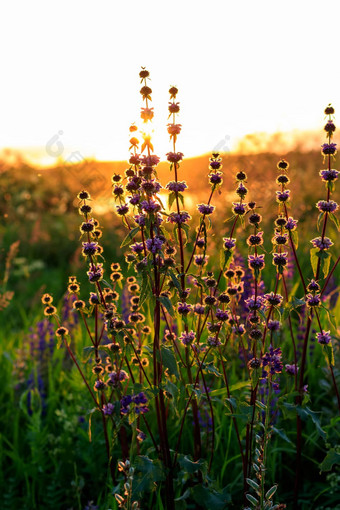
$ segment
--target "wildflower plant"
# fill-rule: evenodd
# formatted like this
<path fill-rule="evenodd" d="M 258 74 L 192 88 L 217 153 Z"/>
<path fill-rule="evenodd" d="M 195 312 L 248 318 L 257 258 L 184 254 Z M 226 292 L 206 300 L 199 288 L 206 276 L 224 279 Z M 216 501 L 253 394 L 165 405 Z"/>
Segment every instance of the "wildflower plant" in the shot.
<path fill-rule="evenodd" d="M 267 463 L 273 437 L 284 436 L 275 423 L 281 413 L 297 415 L 297 470 L 301 459 L 302 429 L 301 416 L 309 417 L 321 427 L 307 404 L 308 398 L 305 390 L 308 337 L 313 320 L 318 325 L 317 340 L 324 352 L 340 408 L 340 401 L 334 372 L 333 331 L 332 317 L 323 304 L 322 298 L 340 259 L 331 266 L 331 254 L 336 242 L 326 236 L 326 228 L 331 220 L 338 230 L 336 215 L 338 204 L 330 198 L 339 172 L 331 168 L 337 145 L 330 142 L 335 129 L 332 108 L 326 109 L 328 143 L 322 145 L 322 152 L 328 161 L 328 168 L 319 172 L 327 191 L 327 198 L 318 202 L 320 235 L 311 240 L 311 274 L 305 277 L 298 255 L 297 219 L 289 215 L 293 194 L 289 188 L 289 164 L 283 158 L 279 162 L 275 201 L 277 212 L 271 237 L 262 230 L 261 205 L 249 199 L 248 178 L 243 169 L 235 172 L 235 198 L 230 205 L 231 215 L 219 233 L 219 260 L 209 249 L 214 217 L 217 209 L 214 199 L 223 186 L 222 156 L 212 153 L 208 163 L 206 199 L 191 212 L 185 208 L 188 185 L 181 175 L 181 165 L 184 155 L 177 148 L 181 133 L 179 91 L 174 85 L 169 90 L 167 133 L 170 139 L 170 150 L 166 155 L 171 179 L 165 186 L 159 182 L 157 172 L 160 156 L 155 154 L 152 137 L 152 92 L 149 72 L 143 67 L 140 73 L 142 104 L 140 115 L 141 127 L 134 123 L 129 128 L 129 160 L 124 175 L 114 174 L 111 180 L 116 214 L 127 231 L 120 247 L 125 250 L 125 265 L 114 261 L 109 268 L 100 242 L 102 231 L 99 222 L 93 215 L 92 198 L 86 189 L 78 193 L 82 250 L 90 289 L 86 298 L 76 276 L 69 277 L 68 288 L 74 310 L 81 318 L 90 343 L 84 350 L 84 362 L 80 361 L 72 340 L 72 329 L 61 320 L 49 294 L 43 296 L 44 313 L 58 324 L 55 332 L 59 345 L 64 345 L 76 367 L 93 404 L 88 416 L 101 422 L 113 492 L 119 508 L 156 507 L 156 501 L 170 510 L 179 502 L 226 509 L 233 497 L 254 508 L 285 508 L 273 502 L 278 484 L 268 485 Z M 221 448 L 225 457 L 226 419 L 230 424 L 229 440 L 232 436 L 237 446 L 242 485 L 237 495 L 232 494 L 226 478 L 214 461 Z M 304 341 L 300 357 L 297 350 L 295 316 L 307 309 Z M 301 298 L 289 293 L 289 260 L 294 260 L 300 279 Z M 297 505 L 300 479 L 296 476 L 295 505 Z M 238 384 L 229 383 L 236 373 Z M 272 240 L 271 254 L 265 247 Z"/>

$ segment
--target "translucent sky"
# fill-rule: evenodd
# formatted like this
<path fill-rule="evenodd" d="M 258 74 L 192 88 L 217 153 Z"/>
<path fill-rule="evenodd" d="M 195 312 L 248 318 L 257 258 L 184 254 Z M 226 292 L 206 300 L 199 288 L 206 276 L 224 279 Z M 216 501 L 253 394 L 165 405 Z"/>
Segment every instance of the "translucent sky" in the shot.
<path fill-rule="evenodd" d="M 128 127 L 133 122 L 138 123 L 141 104 L 139 73 L 141 66 L 146 66 L 151 73 L 155 116 L 154 151 L 163 158 L 170 148 L 166 127 L 169 85 L 176 85 L 179 89 L 178 100 L 182 106 L 178 121 L 184 126 L 176 146 L 187 157 L 210 151 L 217 147 L 231 148 L 239 136 L 258 131 L 286 131 L 294 129 L 322 129 L 324 120 L 323 109 L 330 101 L 336 109 L 340 107 L 339 71 L 335 23 L 340 13 L 340 1 L 287 0 L 283 2 L 254 0 L 236 1 L 135 1 L 21 0 L 1 2 L 0 13 L 2 22 L 0 33 L 2 76 L 0 86 L 0 147 L 39 147 L 44 157 L 46 146 L 55 135 L 59 136 L 56 152 L 66 159 L 71 151 L 77 151 L 85 157 L 94 156 L 100 159 L 126 159 L 128 155 Z"/>

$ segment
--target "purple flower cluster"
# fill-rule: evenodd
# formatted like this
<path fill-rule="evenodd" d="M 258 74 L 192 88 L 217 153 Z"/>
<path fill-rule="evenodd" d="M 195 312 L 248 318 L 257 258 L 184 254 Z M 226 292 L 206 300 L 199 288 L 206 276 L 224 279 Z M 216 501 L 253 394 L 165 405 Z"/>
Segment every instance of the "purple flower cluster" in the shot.
<path fill-rule="evenodd" d="M 160 183 L 154 179 L 143 179 L 142 183 L 141 184 L 141 188 L 146 194 L 150 195 L 158 193 L 162 187 Z"/>
<path fill-rule="evenodd" d="M 82 245 L 83 247 L 82 252 L 84 256 L 94 256 L 98 249 L 98 243 L 96 242 L 83 242 Z"/>
<path fill-rule="evenodd" d="M 157 253 L 157 252 L 161 251 L 162 245 L 164 244 L 164 240 L 157 236 L 154 237 L 154 238 L 146 240 L 146 246 L 148 250 L 149 251 L 153 254 Z"/>
<path fill-rule="evenodd" d="M 288 252 L 283 252 L 281 253 L 273 253 L 273 264 L 276 266 L 286 266 L 288 261 Z"/>
<path fill-rule="evenodd" d="M 331 200 L 327 201 L 322 200 L 318 201 L 316 205 L 320 212 L 330 213 L 334 213 L 338 208 L 339 207 L 337 203 L 335 201 Z"/>
<path fill-rule="evenodd" d="M 221 184 L 223 182 L 222 175 L 223 175 L 222 172 L 214 172 L 216 173 L 211 173 L 209 176 L 209 180 L 210 184 L 215 185 Z M 211 167 L 212 163 L 216 163 L 220 164 L 217 162 L 212 162 L 210 165 Z"/>
<path fill-rule="evenodd" d="M 101 263 L 97 263 L 99 264 L 92 264 L 90 267 L 89 271 L 87 271 L 87 274 L 91 283 L 94 283 L 100 281 L 103 277 L 103 264 Z"/>
<path fill-rule="evenodd" d="M 234 238 L 229 238 L 225 237 L 224 239 L 223 237 L 224 249 L 229 250 L 231 250 L 235 248 L 236 244 L 236 239 Z"/>
<path fill-rule="evenodd" d="M 322 149 L 322 154 L 325 155 L 335 155 L 337 151 L 336 146 L 337 148 L 337 144 L 335 143 L 325 143 L 321 145 Z"/>
<path fill-rule="evenodd" d="M 141 161 L 142 165 L 149 166 L 155 166 L 159 164 L 160 158 L 157 156 L 153 154 L 149 155 L 145 155 L 141 157 Z"/>
<path fill-rule="evenodd" d="M 212 214 L 215 208 L 214 206 L 207 204 L 199 204 L 197 207 L 198 211 L 203 215 L 208 215 Z"/>
<path fill-rule="evenodd" d="M 247 209 L 247 205 L 242 203 L 234 202 L 233 201 L 233 205 L 232 210 L 235 215 L 237 215 L 241 216 L 245 214 Z"/>
<path fill-rule="evenodd" d="M 177 309 L 178 313 L 185 316 L 192 311 L 192 305 L 189 304 L 185 302 L 179 302 L 177 306 Z"/>
<path fill-rule="evenodd" d="M 290 190 L 286 189 L 287 190 L 280 191 L 276 191 L 277 196 L 277 200 L 280 204 L 281 203 L 288 201 L 290 197 Z"/>
<path fill-rule="evenodd" d="M 167 158 L 168 161 L 172 163 L 177 163 L 183 159 L 184 154 L 180 152 L 176 153 L 174 152 L 170 152 L 166 154 Z"/>
<path fill-rule="evenodd" d="M 228 312 L 225 310 L 217 309 L 215 315 L 218 321 L 224 322 L 228 320 L 229 316 Z"/>
<path fill-rule="evenodd" d="M 289 217 L 287 220 L 286 225 L 285 223 L 285 228 L 290 231 L 294 231 L 295 230 L 297 226 L 298 220 L 296 220 L 292 217 Z"/>
<path fill-rule="evenodd" d="M 180 335 L 179 339 L 185 347 L 189 345 L 194 341 L 196 336 L 194 331 L 187 332 L 189 333 L 184 332 Z"/>
<path fill-rule="evenodd" d="M 147 213 L 154 213 L 160 211 L 161 207 L 159 203 L 153 200 L 144 200 L 140 204 L 143 210 Z"/>
<path fill-rule="evenodd" d="M 110 403 L 107 403 L 109 404 L 103 406 L 102 410 L 105 415 L 112 415 L 114 411 L 114 404 Z"/>
<path fill-rule="evenodd" d="M 257 270 L 262 270 L 265 266 L 265 262 L 264 260 L 265 256 L 264 254 L 256 255 L 251 255 L 251 253 L 248 257 L 248 265 L 250 269 Z"/>
<path fill-rule="evenodd" d="M 135 395 L 126 395 L 121 399 L 120 404 L 120 410 L 121 414 L 126 415 L 132 410 L 130 405 L 135 404 L 134 410 L 136 414 L 143 414 L 148 413 L 149 409 L 146 405 L 148 400 L 144 392 L 141 392 Z"/>
<path fill-rule="evenodd" d="M 294 375 L 298 372 L 299 368 L 297 365 L 293 364 L 286 364 L 285 367 L 286 373 L 290 375 Z"/>
<path fill-rule="evenodd" d="M 312 243 L 314 247 L 319 249 L 320 250 L 328 250 L 334 243 L 327 237 L 323 237 L 323 238 L 319 236 L 320 237 L 315 238 L 310 241 Z"/>
<path fill-rule="evenodd" d="M 320 294 L 314 294 L 316 295 L 311 294 L 307 294 L 306 297 L 306 303 L 309 308 L 317 307 L 320 306 L 321 302 L 321 299 Z"/>
<path fill-rule="evenodd" d="M 116 371 L 110 372 L 109 377 L 107 384 L 110 386 L 114 386 L 115 387 L 121 382 L 123 382 L 129 379 L 129 376 L 126 371 L 122 370 L 119 370 L 117 373 Z"/>
<path fill-rule="evenodd" d="M 322 332 L 317 333 L 317 335 L 316 336 L 319 343 L 325 345 L 329 344 L 331 341 L 331 336 L 330 331 L 326 331 L 322 330 Z"/>
<path fill-rule="evenodd" d="M 266 306 L 279 306 L 281 303 L 283 299 L 283 296 L 279 294 L 274 294 L 276 293 L 272 292 L 264 295 L 265 300 L 267 301 Z"/>
<path fill-rule="evenodd" d="M 339 175 L 339 171 L 338 171 L 334 169 L 323 169 L 325 170 L 320 170 L 319 174 L 324 181 L 329 182 L 337 180 L 337 179 Z"/>
<path fill-rule="evenodd" d="M 183 224 L 189 221 L 191 218 L 190 214 L 186 211 L 182 211 L 178 212 L 174 212 L 169 215 L 167 219 L 168 222 L 173 223 L 179 224 Z"/>
<path fill-rule="evenodd" d="M 184 192 L 187 187 L 188 187 L 185 181 L 177 181 L 179 182 L 174 181 L 170 181 L 166 186 L 166 190 L 167 189 L 172 192 Z"/>
<path fill-rule="evenodd" d="M 280 348 L 273 348 L 271 345 L 269 348 L 269 352 L 265 353 L 262 358 L 262 367 L 268 367 L 270 375 L 274 375 L 282 372 L 283 366 L 281 359 L 282 355 L 282 352 Z M 264 369 L 263 373 L 263 377 L 266 379 L 267 373 Z"/>
<path fill-rule="evenodd" d="M 117 214 L 123 216 L 127 214 L 129 210 L 129 205 L 127 204 L 121 204 L 123 205 L 116 206 L 117 212 Z"/>
<path fill-rule="evenodd" d="M 247 305 L 248 309 L 253 311 L 256 310 L 263 308 L 264 304 L 264 298 L 261 296 L 257 296 L 255 299 L 255 295 L 252 295 L 252 296 L 245 300 L 245 304 Z"/>

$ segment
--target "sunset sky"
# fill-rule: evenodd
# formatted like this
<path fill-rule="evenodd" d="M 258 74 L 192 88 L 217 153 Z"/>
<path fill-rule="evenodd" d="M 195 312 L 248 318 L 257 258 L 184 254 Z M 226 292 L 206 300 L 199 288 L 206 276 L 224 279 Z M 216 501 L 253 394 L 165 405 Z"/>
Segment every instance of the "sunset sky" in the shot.
<path fill-rule="evenodd" d="M 321 129 L 324 121 L 323 109 L 330 101 L 337 110 L 340 106 L 339 70 L 336 40 L 336 25 L 340 9 L 339 0 L 331 0 L 327 2 L 287 0 L 283 2 L 254 0 L 236 1 L 130 1 L 42 0 L 18 1 L 12 0 L 1 4 L 0 12 L 2 21 L 0 35 L 2 71 L 0 117 L 0 147 L 37 148 L 42 159 L 51 162 L 51 156 L 47 157 L 45 147 L 54 136 L 59 136 L 61 157 L 67 159 L 70 153 L 77 151 L 84 157 L 94 156 L 100 159 L 126 159 L 128 155 L 128 127 L 133 121 L 138 124 L 141 104 L 139 73 L 141 66 L 146 66 L 151 75 L 152 105 L 155 109 L 155 152 L 163 158 L 170 148 L 166 127 L 167 121 L 168 87 L 173 84 L 179 88 L 178 100 L 181 105 L 181 114 L 177 121 L 184 125 L 176 147 L 188 157 L 210 151 L 219 145 L 225 150 L 234 147 L 238 138 L 248 133 L 314 129 Z"/>

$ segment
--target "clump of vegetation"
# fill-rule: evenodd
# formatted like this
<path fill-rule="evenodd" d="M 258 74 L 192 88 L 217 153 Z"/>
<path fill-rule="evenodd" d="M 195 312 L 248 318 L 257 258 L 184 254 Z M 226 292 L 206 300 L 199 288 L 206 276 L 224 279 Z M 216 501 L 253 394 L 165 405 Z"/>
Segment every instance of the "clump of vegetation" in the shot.
<path fill-rule="evenodd" d="M 149 127 L 154 116 L 148 70 L 140 71 L 142 101 L 140 131 L 134 123 L 130 128 L 130 158 L 125 173 L 113 173 L 112 186 L 116 214 L 127 231 L 119 244 L 125 259 L 106 261 L 101 224 L 94 213 L 94 202 L 89 191 L 83 189 L 77 196 L 80 217 L 81 254 L 87 266 L 87 280 L 70 275 L 63 315 L 59 313 L 50 292 L 43 294 L 44 315 L 52 321 L 38 324 L 38 333 L 31 332 L 32 366 L 21 350 L 17 355 L 24 360 L 11 375 L 19 380 L 21 415 L 16 416 L 16 431 L 12 440 L 4 439 L 4 456 L 16 460 L 5 495 L 5 509 L 15 502 L 37 508 L 52 501 L 60 508 L 87 504 L 87 508 L 167 508 L 250 508 L 259 509 L 306 508 L 313 504 L 333 505 L 340 497 L 335 487 L 325 495 L 325 488 L 338 476 L 340 405 L 336 365 L 338 350 L 339 293 L 337 277 L 339 260 L 334 248 L 339 226 L 337 217 L 338 205 L 332 198 L 339 172 L 331 167 L 336 155 L 334 109 L 330 105 L 325 109 L 327 141 L 320 148 L 327 167 L 318 173 L 327 191 L 315 204 L 319 212 L 315 235 L 310 224 L 300 233 L 294 211 L 290 164 L 282 157 L 277 164 L 276 189 L 270 206 L 262 207 L 260 195 L 251 197 L 247 174 L 242 167 L 235 170 L 235 194 L 226 214 L 219 200 L 225 177 L 220 153 L 210 155 L 206 177 L 206 199 L 197 204 L 195 212 L 185 208 L 189 185 L 180 175 L 184 155 L 176 148 L 182 125 L 176 120 L 180 112 L 177 87 L 170 87 L 168 132 L 171 144 L 167 157 L 171 179 L 163 188 L 156 171 L 161 158 L 155 154 Z M 52 483 L 51 470 L 61 458 L 64 467 Z M 27 431 L 25 444 L 19 443 L 18 432 L 21 422 Z M 27 484 L 18 494 L 14 472 Z M 6 398 L 14 400 L 9 384 Z M 35 467 L 30 473 L 23 459 Z M 38 478 L 42 472 L 46 491 Z M 60 349 L 54 349 L 54 337 Z"/>

